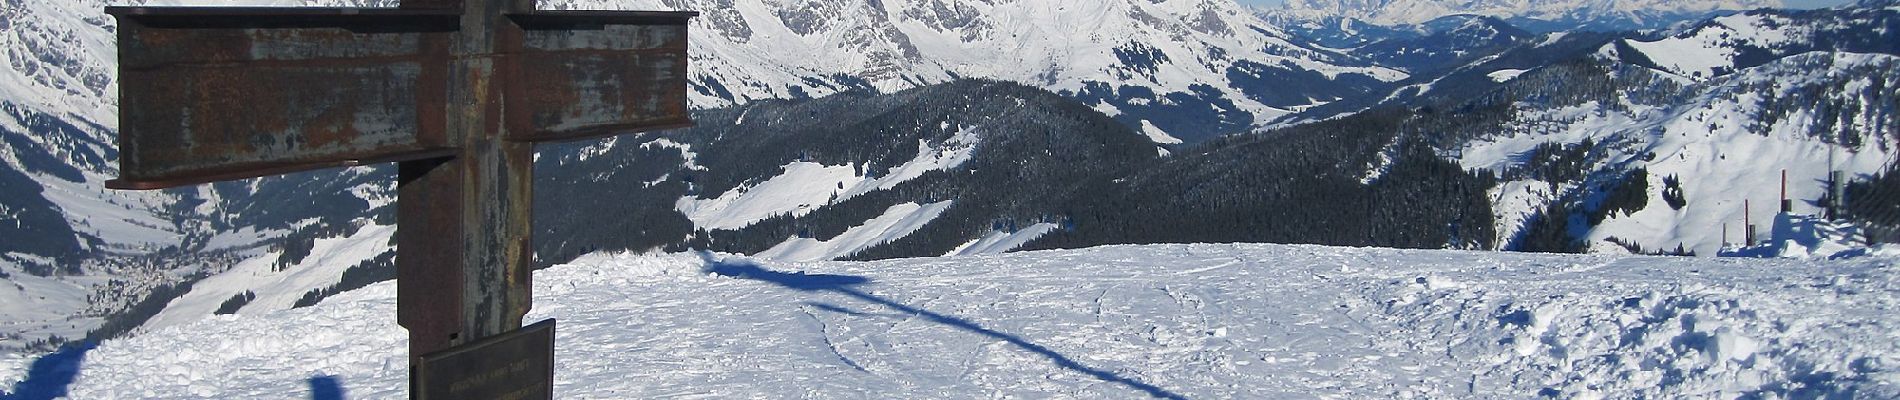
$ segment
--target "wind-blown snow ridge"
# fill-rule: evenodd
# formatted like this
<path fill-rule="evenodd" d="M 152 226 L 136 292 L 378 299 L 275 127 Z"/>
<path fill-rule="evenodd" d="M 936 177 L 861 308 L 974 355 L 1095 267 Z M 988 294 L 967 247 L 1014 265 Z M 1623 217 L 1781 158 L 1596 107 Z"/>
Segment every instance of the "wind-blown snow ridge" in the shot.
<path fill-rule="evenodd" d="M 1191 398 L 1465 398 L 1472 397 L 1533 398 L 1825 397 L 1890 398 L 1900 395 L 1900 319 L 1894 311 L 1900 287 L 1900 258 L 1860 258 L 1848 262 L 1545 255 L 1264 245 L 1156 245 L 860 263 L 778 263 L 715 256 L 598 254 L 536 273 L 533 319 L 558 318 L 555 391 L 560 398 L 755 397 L 876 398 L 1128 398 L 1157 395 Z M 328 299 L 317 306 L 262 315 L 224 316 L 104 343 L 88 354 L 72 393 L 77 398 L 307 398 L 310 377 L 331 376 L 354 398 L 401 398 L 405 381 L 404 332 L 394 323 L 395 285 L 383 283 Z"/>

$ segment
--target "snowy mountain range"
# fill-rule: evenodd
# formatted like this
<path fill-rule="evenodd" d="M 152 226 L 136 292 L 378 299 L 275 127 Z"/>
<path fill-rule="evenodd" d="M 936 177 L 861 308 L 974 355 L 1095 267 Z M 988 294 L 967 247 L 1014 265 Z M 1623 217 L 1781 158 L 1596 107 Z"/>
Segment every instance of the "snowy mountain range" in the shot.
<path fill-rule="evenodd" d="M 699 9 L 704 16 L 694 20 L 692 101 L 699 107 L 722 107 L 760 99 L 815 97 L 847 90 L 873 88 L 887 92 L 968 77 L 1021 82 L 1071 96 L 1143 131 L 1158 143 L 1197 142 L 1223 134 L 1247 132 L 1266 121 L 1316 105 L 1357 95 L 1407 75 L 1345 54 L 1299 42 L 1231 1 L 1181 0 L 843 0 L 809 1 L 753 0 L 700 0 L 632 1 L 566 0 L 543 2 L 542 9 Z"/>
<path fill-rule="evenodd" d="M 1351 30 L 1353 24 L 1368 24 L 1378 26 L 1408 26 L 1447 16 L 1465 14 L 1493 17 L 1508 20 L 1521 27 L 1542 32 L 1584 29 L 1607 31 L 1664 28 L 1678 22 L 1703 18 L 1718 12 L 1787 7 L 1788 3 L 1781 0 L 1286 0 L 1281 7 L 1266 7 L 1259 9 L 1269 20 L 1284 25 L 1321 24 L 1334 25 L 1343 30 Z"/>

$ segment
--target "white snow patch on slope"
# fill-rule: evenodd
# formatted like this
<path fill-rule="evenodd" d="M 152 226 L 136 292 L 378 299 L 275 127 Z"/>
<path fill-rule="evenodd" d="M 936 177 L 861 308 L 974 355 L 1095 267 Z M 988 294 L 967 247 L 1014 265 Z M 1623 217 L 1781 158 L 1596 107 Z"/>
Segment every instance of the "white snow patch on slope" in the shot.
<path fill-rule="evenodd" d="M 1631 398 L 1844 396 L 1891 398 L 1900 394 L 1900 313 L 1900 259 L 1876 258 L 1837 261 L 1580 256 L 1259 245 L 1155 245 L 870 262 L 789 263 L 680 255 L 644 256 L 607 255 L 536 272 L 532 320 L 557 318 L 555 388 L 556 398 L 740 398 L 817 397 L 912 398 L 1136 398 L 1157 392 L 1189 398 L 1535 398 Z M 406 333 L 395 324 L 395 286 L 385 282 L 306 308 L 259 315 L 222 316 L 101 344 L 88 355 L 72 391 L 73 398 L 309 398 L 308 378 L 332 375 L 352 398 L 400 398 L 406 395 Z"/>
<path fill-rule="evenodd" d="M 78 276 L 39 277 L 26 273 L 18 266 L 0 257 L 0 272 L 5 272 L 9 277 L 0 281 L 0 331 L 7 335 L 0 335 L 0 356 L 11 354 L 31 342 L 55 335 L 69 339 L 83 338 L 88 331 L 97 327 L 103 318 L 83 313 L 88 309 L 88 298 L 94 291 L 94 286 L 106 284 L 108 277 Z M 13 253 L 13 257 L 30 258 L 34 256 Z M 0 384 L 0 390 L 7 390 L 8 386 Z"/>
<path fill-rule="evenodd" d="M 1529 179 L 1503 182 L 1489 190 L 1489 194 L 1497 228 L 1497 236 L 1493 242 L 1501 246 L 1510 244 L 1519 233 L 1529 228 L 1530 218 L 1544 211 L 1544 207 L 1556 194 L 1555 189 L 1547 182 Z"/>
<path fill-rule="evenodd" d="M 1523 74 L 1527 70 L 1517 69 L 1501 69 L 1487 74 L 1488 77 L 1494 81 L 1500 83 L 1509 81 Z"/>
<path fill-rule="evenodd" d="M 842 190 L 841 186 L 850 186 L 862 181 L 862 177 L 855 175 L 852 165 L 830 166 L 808 162 L 795 162 L 784 167 L 781 174 L 755 185 L 734 188 L 713 199 L 699 199 L 692 196 L 682 197 L 674 207 L 701 228 L 735 230 L 774 216 L 786 214 L 801 216 L 826 203 Z"/>
<path fill-rule="evenodd" d="M 1059 225 L 1052 223 L 1038 223 L 1013 232 L 999 231 L 994 231 L 982 237 L 961 245 L 944 256 L 961 256 L 991 254 L 1000 254 L 1014 250 L 1059 228 Z"/>
<path fill-rule="evenodd" d="M 344 271 L 393 248 L 388 244 L 395 231 L 394 225 L 368 225 L 347 236 L 315 240 L 309 256 L 298 263 L 279 270 L 274 268 L 280 252 L 266 252 L 241 262 L 230 270 L 208 277 L 194 284 L 190 292 L 171 301 L 166 308 L 145 324 L 143 329 L 156 329 L 189 323 L 210 316 L 226 301 L 236 295 L 251 291 L 256 297 L 237 312 L 244 314 L 257 314 L 289 309 L 310 290 L 330 287 L 339 282 Z"/>
<path fill-rule="evenodd" d="M 1767 48 L 1777 48 L 1799 36 L 1794 30 L 1806 28 L 1791 23 L 1781 16 L 1737 14 L 1711 19 L 1712 24 L 1674 36 L 1653 41 L 1623 40 L 1667 72 L 1699 80 L 1709 79 L 1735 71 L 1741 45 Z"/>
<path fill-rule="evenodd" d="M 1500 171 L 1526 160 L 1537 146 L 1547 144 L 1575 145 L 1589 139 L 1600 141 L 1608 137 L 1612 137 L 1641 124 L 1629 115 L 1604 111 L 1604 106 L 1597 102 L 1593 101 L 1581 105 L 1547 110 L 1523 110 L 1518 129 L 1495 136 L 1467 143 L 1460 153 L 1459 163 L 1466 169 L 1482 168 Z"/>
<path fill-rule="evenodd" d="M 951 206 L 952 201 L 943 201 L 924 205 L 913 203 L 903 203 L 888 208 L 885 213 L 862 224 L 848 229 L 838 236 L 828 240 L 820 240 L 809 238 L 792 238 L 756 255 L 763 258 L 791 262 L 818 261 L 830 260 L 851 255 L 863 250 L 907 236 L 935 219 Z"/>
<path fill-rule="evenodd" d="M 1670 38 L 1649 42 L 1625 40 L 1627 44 L 1636 49 L 1666 71 L 1697 79 L 1706 79 L 1715 76 L 1718 68 L 1727 68 L 1733 65 L 1733 60 L 1736 55 L 1735 49 L 1706 42 L 1693 38 Z"/>
<path fill-rule="evenodd" d="M 1608 154 L 1602 164 L 1591 168 L 1646 169 L 1650 198 L 1645 208 L 1632 214 L 1613 213 L 1584 238 L 1595 249 L 1618 251 L 1622 248 L 1607 241 L 1613 237 L 1651 251 L 1681 247 L 1701 255 L 1717 255 L 1726 244 L 1742 242 L 1744 219 L 1766 228 L 1777 212 L 1781 172 L 1786 169 L 1789 179 L 1788 196 L 1795 201 L 1795 213 L 1816 214 L 1830 170 L 1841 170 L 1854 177 L 1872 176 L 1900 161 L 1890 136 L 1868 135 L 1860 149 L 1849 149 L 1827 143 L 1815 136 L 1816 110 L 1796 108 L 1770 125 L 1763 102 L 1784 93 L 1830 88 L 1836 81 L 1848 88 L 1837 96 L 1860 96 L 1873 77 L 1860 76 L 1866 71 L 1890 70 L 1900 59 L 1889 55 L 1816 52 L 1792 57 L 1693 85 L 1687 89 L 1696 96 L 1685 103 L 1656 107 L 1625 103 L 1623 109 L 1594 102 L 1549 110 L 1522 109 L 1516 122 L 1498 135 L 1470 142 L 1460 151 L 1459 162 L 1464 168 L 1500 171 L 1525 164 L 1536 146 L 1549 143 L 1573 145 L 1592 140 L 1597 154 Z M 1688 205 L 1679 210 L 1668 206 L 1661 197 L 1665 177 L 1677 176 Z M 1883 120 L 1864 118 L 1843 123 L 1860 132 L 1880 132 L 1889 129 Z M 1572 184 L 1551 189 L 1560 194 L 1577 188 Z M 1585 185 L 1607 183 L 1592 180 Z"/>
<path fill-rule="evenodd" d="M 103 187 L 106 176 L 86 173 L 88 180 L 85 184 L 56 179 L 45 179 L 40 181 L 44 186 L 43 196 L 58 207 L 76 233 L 89 233 L 103 238 L 101 246 L 109 251 L 143 253 L 178 244 L 183 236 L 170 218 L 154 211 L 161 202 L 169 201 L 169 195 L 108 190 Z"/>
<path fill-rule="evenodd" d="M 902 183 L 915 179 L 930 171 L 947 171 L 957 168 L 972 158 L 981 138 L 981 128 L 959 126 L 954 134 L 939 148 L 924 140 L 919 140 L 917 155 L 912 159 L 898 166 L 891 168 L 877 178 L 867 179 L 839 196 L 839 202 L 865 193 L 891 189 Z"/>
<path fill-rule="evenodd" d="M 655 147 L 675 149 L 681 152 L 682 158 L 684 159 L 682 167 L 687 170 L 698 171 L 705 171 L 709 169 L 697 163 L 697 158 L 698 154 L 692 150 L 692 146 L 688 144 L 676 142 L 665 138 L 661 138 L 646 143 L 641 146 L 644 148 L 651 148 Z"/>
<path fill-rule="evenodd" d="M 1858 150 L 1845 149 L 1823 142 L 1809 133 L 1816 118 L 1802 116 L 1759 127 L 1753 126 L 1762 119 L 1761 96 L 1775 93 L 1730 93 L 1732 86 L 1773 84 L 1777 91 L 1806 90 L 1826 81 L 1842 79 L 1843 67 L 1865 65 L 1900 65 L 1900 58 L 1884 55 L 1809 53 L 1755 68 L 1718 81 L 1719 85 L 1692 105 L 1664 115 L 1659 127 L 1637 137 L 1644 154 L 1657 154 L 1656 161 L 1631 160 L 1647 165 L 1651 188 L 1662 188 L 1664 176 L 1694 177 L 1680 183 L 1691 204 L 1680 211 L 1654 205 L 1631 215 L 1609 218 L 1588 238 L 1596 243 L 1612 236 L 1642 243 L 1648 248 L 1673 248 L 1679 243 L 1701 254 L 1714 254 L 1722 244 L 1723 224 L 1731 225 L 1730 241 L 1742 241 L 1744 219 L 1766 227 L 1778 212 L 1782 170 L 1789 176 L 1788 196 L 1795 201 L 1794 213 L 1819 214 L 1818 201 L 1826 191 L 1825 183 L 1830 170 L 1841 170 L 1853 176 L 1869 176 L 1891 167 L 1900 157 L 1891 150 L 1896 143 L 1878 135 L 1868 135 L 1869 144 Z M 1871 126 L 1854 126 L 1857 131 L 1879 131 Z M 1652 198 L 1650 203 L 1660 205 L 1660 198 Z M 1846 78 L 1864 81 L 1864 77 Z"/>
<path fill-rule="evenodd" d="M 1141 132 L 1144 134 L 1153 142 L 1159 144 L 1178 144 L 1183 143 L 1183 141 L 1169 134 L 1149 121 L 1144 119 L 1140 122 Z"/>
<path fill-rule="evenodd" d="M 917 155 L 912 159 L 873 177 L 858 175 L 856 165 L 828 166 L 811 162 L 795 162 L 784 167 L 784 173 L 754 185 L 739 186 L 711 199 L 701 199 L 694 196 L 682 197 L 674 207 L 701 228 L 735 230 L 778 215 L 802 216 L 834 201 L 843 201 L 870 192 L 888 190 L 932 171 L 947 171 L 958 167 L 971 159 L 981 139 L 981 129 L 974 127 L 959 127 L 957 131 L 939 146 L 920 139 Z"/>

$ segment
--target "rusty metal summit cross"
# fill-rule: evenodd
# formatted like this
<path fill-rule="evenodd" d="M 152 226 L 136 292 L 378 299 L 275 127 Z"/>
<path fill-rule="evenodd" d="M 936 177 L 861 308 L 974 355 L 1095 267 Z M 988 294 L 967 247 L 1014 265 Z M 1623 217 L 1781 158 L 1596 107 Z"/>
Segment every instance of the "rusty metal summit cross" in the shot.
<path fill-rule="evenodd" d="M 548 397 L 551 386 L 552 320 L 520 329 L 530 307 L 532 162 L 534 145 L 691 125 L 685 106 L 687 21 L 698 13 L 626 11 L 535 11 L 534 0 L 403 0 L 398 8 L 109 7 L 119 23 L 121 89 L 120 178 L 107 184 L 116 189 L 155 189 L 332 167 L 398 162 L 398 322 L 410 331 L 411 397 Z"/>

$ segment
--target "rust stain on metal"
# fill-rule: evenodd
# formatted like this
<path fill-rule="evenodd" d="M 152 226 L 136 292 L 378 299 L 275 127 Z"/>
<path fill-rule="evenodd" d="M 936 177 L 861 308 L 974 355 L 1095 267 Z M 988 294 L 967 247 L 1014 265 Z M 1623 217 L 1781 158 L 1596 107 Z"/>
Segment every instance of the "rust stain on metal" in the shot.
<path fill-rule="evenodd" d="M 427 100 L 440 98 L 443 84 L 425 79 L 436 77 L 445 56 L 435 51 L 453 24 L 441 14 L 373 12 L 367 15 L 302 9 L 282 15 L 244 9 L 227 10 L 118 8 L 108 10 L 120 17 L 122 94 L 121 135 L 121 179 L 109 183 L 109 187 L 142 189 L 207 182 L 211 180 L 263 176 L 272 173 L 359 164 L 366 160 L 402 160 L 429 156 L 450 145 L 441 131 L 439 108 Z M 265 26 L 267 22 L 285 23 L 283 27 Z"/>
<path fill-rule="evenodd" d="M 397 258 L 398 323 L 410 332 L 410 354 L 419 355 L 447 349 L 462 336 L 464 264 L 458 261 L 466 254 L 461 235 L 443 233 L 465 230 L 461 198 L 463 194 L 462 165 L 443 158 L 399 163 L 398 231 L 396 237 L 400 251 Z"/>
<path fill-rule="evenodd" d="M 510 130 L 510 140 L 543 142 L 578 140 L 657 129 L 665 129 L 691 125 L 686 107 L 687 67 L 687 19 L 694 14 L 638 12 L 537 12 L 509 15 L 522 28 L 521 45 L 511 58 L 518 64 L 510 79 L 523 89 L 509 107 L 511 122 L 529 124 L 524 128 Z"/>
<path fill-rule="evenodd" d="M 533 145 L 689 125 L 686 103 L 686 24 L 692 12 L 533 11 L 533 0 L 405 0 L 399 9 L 109 7 L 108 12 L 120 19 L 121 71 L 121 178 L 107 184 L 113 188 L 149 189 L 280 174 L 318 168 L 398 161 L 398 322 L 410 331 L 411 355 L 427 354 L 516 328 L 531 308 Z"/>

